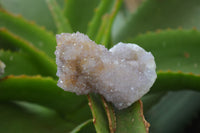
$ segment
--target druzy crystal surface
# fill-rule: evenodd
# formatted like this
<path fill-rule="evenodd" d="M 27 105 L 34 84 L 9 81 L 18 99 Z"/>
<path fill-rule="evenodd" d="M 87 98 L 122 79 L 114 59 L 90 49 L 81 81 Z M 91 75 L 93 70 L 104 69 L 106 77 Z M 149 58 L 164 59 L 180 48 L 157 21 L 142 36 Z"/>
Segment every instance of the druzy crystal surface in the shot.
<path fill-rule="evenodd" d="M 77 32 L 72 34 L 67 33 L 63 33 L 56 36 L 57 40 L 57 45 L 55 53 L 56 55 L 56 63 L 58 67 L 57 72 L 57 76 L 59 77 L 58 86 L 62 88 L 67 91 L 74 92 L 79 95 L 83 94 L 94 93 L 98 93 L 104 96 L 106 100 L 112 102 L 114 106 L 120 109 L 126 108 L 139 99 L 148 92 L 150 88 L 153 84 L 157 76 L 155 71 L 156 67 L 153 55 L 149 52 L 147 52 L 136 44 L 124 43 L 119 43 L 109 50 L 107 50 L 103 45 L 97 45 L 94 41 L 90 40 L 87 36 L 81 33 Z"/>

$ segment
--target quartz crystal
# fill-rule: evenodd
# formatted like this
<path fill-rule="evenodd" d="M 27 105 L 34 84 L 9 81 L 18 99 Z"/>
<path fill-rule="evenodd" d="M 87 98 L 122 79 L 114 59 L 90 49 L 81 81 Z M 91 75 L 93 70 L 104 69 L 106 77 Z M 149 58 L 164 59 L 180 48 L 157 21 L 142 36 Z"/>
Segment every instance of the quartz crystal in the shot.
<path fill-rule="evenodd" d="M 136 44 L 127 43 L 119 43 L 109 50 L 107 50 L 103 45 L 97 45 L 94 41 L 90 40 L 87 36 L 81 33 L 77 32 L 72 34 L 66 33 L 62 33 L 56 36 L 57 40 L 57 45 L 55 53 L 56 55 L 56 63 L 58 67 L 57 72 L 57 76 L 59 77 L 58 86 L 62 88 L 67 91 L 74 92 L 78 95 L 92 93 L 98 93 L 104 96 L 106 100 L 112 102 L 116 108 L 121 109 L 126 108 L 136 101 L 140 99 L 143 95 L 147 93 L 155 81 L 157 76 L 155 71 L 156 67 L 153 55 L 149 52 L 147 52 Z"/>

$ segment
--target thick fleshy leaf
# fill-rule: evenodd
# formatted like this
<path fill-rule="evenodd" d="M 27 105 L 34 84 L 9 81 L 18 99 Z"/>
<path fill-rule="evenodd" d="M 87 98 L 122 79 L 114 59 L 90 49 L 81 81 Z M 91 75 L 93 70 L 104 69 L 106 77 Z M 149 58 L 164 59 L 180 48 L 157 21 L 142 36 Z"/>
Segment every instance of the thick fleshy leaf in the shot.
<path fill-rule="evenodd" d="M 19 14 L 21 15 L 28 20 L 36 22 L 37 24 L 45 27 L 49 30 L 56 32 L 56 27 L 54 23 L 53 19 L 46 3 L 45 0 L 10 0 L 1 0 L 0 3 L 4 9 L 14 14 Z M 61 0 L 57 0 L 60 2 L 61 2 Z"/>
<path fill-rule="evenodd" d="M 199 53 L 200 45 L 200 32 L 199 32 L 195 30 L 167 30 L 165 31 L 151 32 L 146 34 L 140 35 L 135 38 L 131 42 L 138 44 L 146 50 L 151 52 L 154 55 L 157 67 L 157 70 L 161 70 L 166 71 L 164 70 L 181 71 L 187 73 L 191 72 L 196 74 L 200 74 L 200 68 L 199 70 L 200 64 L 200 57 Z"/>
<path fill-rule="evenodd" d="M 185 129 L 190 123 L 199 114 L 200 106 L 200 102 L 199 104 L 200 98 L 200 94 L 190 91 L 181 91 L 179 92 L 170 92 L 165 96 L 164 96 L 158 104 L 152 108 L 150 110 L 147 114 L 146 112 L 146 117 L 148 121 L 151 124 L 150 128 L 150 132 L 155 133 L 188 133 Z M 189 132 L 193 130 L 191 128 Z"/>
<path fill-rule="evenodd" d="M 25 20 L 21 17 L 17 17 L 10 14 L 0 9 L 0 28 L 4 27 L 14 34 L 33 44 L 36 47 L 44 52 L 50 57 L 54 58 L 55 57 L 54 53 L 56 45 L 56 43 L 55 36 L 34 24 L 29 22 Z"/>
<path fill-rule="evenodd" d="M 163 70 L 165 71 L 170 69 L 172 72 L 169 71 L 167 72 L 158 71 L 158 77 L 155 83 L 152 88 L 152 92 L 160 91 L 179 90 L 199 90 L 199 75 L 200 71 L 199 66 L 199 53 L 200 33 L 195 30 L 168 30 L 166 31 L 158 31 L 155 33 L 150 32 L 146 34 L 137 36 L 132 42 L 137 43 L 148 51 L 151 51 L 155 57 L 157 65 L 158 70 Z M 152 131 L 157 132 L 175 132 L 182 127 L 193 118 L 193 113 L 197 113 L 199 110 L 198 105 L 199 107 L 199 101 L 197 97 L 197 93 L 192 93 L 184 92 L 179 95 L 173 94 L 166 98 L 162 105 L 164 109 L 160 109 L 158 105 L 155 105 L 156 110 L 158 110 L 158 113 L 154 113 L 157 111 L 152 111 L 148 119 L 152 126 Z M 157 117 L 158 114 L 160 114 L 159 121 Z M 186 104 L 188 109 L 182 109 L 186 107 Z M 194 99 L 192 102 L 190 98 Z M 172 105 L 173 101 L 175 106 Z M 176 120 L 172 119 L 176 117 Z M 178 127 L 174 127 L 175 124 Z M 191 72 L 195 74 L 191 74 Z M 181 71 L 183 72 L 176 72 Z M 163 101 L 163 99 L 160 100 Z"/>
<path fill-rule="evenodd" d="M 109 133 L 109 131 L 108 120 L 103 106 L 102 103 L 101 99 L 99 95 L 91 94 L 92 95 L 88 95 L 88 99 L 90 108 L 93 116 L 93 122 L 97 133 Z"/>
<path fill-rule="evenodd" d="M 28 75 L 36 75 L 40 72 L 39 71 L 36 67 L 35 65 L 31 60 L 29 56 L 29 55 L 26 54 L 21 52 L 17 53 L 18 52 L 13 52 L 0 50 L 0 57 L 1 61 L 3 61 L 6 66 L 5 71 L 5 73 L 0 77 L 4 77 L 12 74 L 17 75 L 25 74 Z"/>
<path fill-rule="evenodd" d="M 147 133 L 149 130 L 149 124 L 145 119 L 143 113 L 143 108 L 142 101 L 137 101 L 131 106 L 126 109 L 120 110 L 116 110 L 117 124 L 116 133 L 137 133 L 135 132 L 142 133 Z"/>
<path fill-rule="evenodd" d="M 197 75 L 190 73 L 175 72 L 170 72 L 171 71 L 167 72 L 158 72 L 158 77 L 156 81 L 150 91 L 151 92 L 155 92 L 170 91 L 168 90 L 172 91 L 189 90 L 196 91 L 200 91 L 200 75 Z"/>
<path fill-rule="evenodd" d="M 103 20 L 103 16 L 110 11 L 110 7 L 112 6 L 113 0 L 102 0 L 96 9 L 92 19 L 89 23 L 88 30 L 87 29 L 87 34 L 90 38 L 94 40 L 98 31 Z"/>
<path fill-rule="evenodd" d="M 78 126 L 72 131 L 69 133 L 96 133 L 93 123 L 92 119 L 88 120 Z"/>
<path fill-rule="evenodd" d="M 101 0 L 71 0 L 67 0 L 65 6 L 65 11 L 64 9 L 65 15 L 69 21 L 70 25 L 71 24 L 73 31 L 79 31 L 83 33 L 86 33 L 89 22 L 91 20 L 94 13 L 95 9 L 98 5 L 100 1 Z"/>
<path fill-rule="evenodd" d="M 167 92 L 165 91 L 163 92 L 155 93 L 151 93 L 146 95 L 141 98 L 143 99 L 141 99 L 144 105 L 143 107 L 145 108 L 142 110 L 144 110 L 144 114 L 146 114 L 146 112 L 147 112 L 155 105 L 165 96 Z"/>
<path fill-rule="evenodd" d="M 67 33 L 65 32 L 70 33 L 74 31 L 72 29 L 71 26 L 68 21 L 65 17 L 64 14 L 61 9 L 57 3 L 57 1 L 55 0 L 46 0 L 47 3 L 52 15 L 55 22 L 56 26 L 58 30 L 57 29 L 57 33 L 61 33 L 63 32 Z"/>
<path fill-rule="evenodd" d="M 35 105 L 30 104 L 18 103 L 0 102 L 0 132 L 3 133 L 65 133 L 70 131 L 75 125 L 72 123 L 64 121 L 56 112 L 50 109 L 41 106 Z"/>
<path fill-rule="evenodd" d="M 86 96 L 75 96 L 77 95 L 69 92 L 66 92 L 58 87 L 56 86 L 57 82 L 51 78 L 43 78 L 39 76 L 32 77 L 26 76 L 9 76 L 0 80 L 0 100 L 7 101 L 13 100 L 24 101 L 40 104 L 53 109 L 60 113 L 64 116 L 64 118 L 69 120 L 74 123 L 79 123 L 89 119 L 90 117 L 89 107 L 85 105 L 87 105 L 87 101 L 85 97 Z M 84 117 L 80 117 L 80 112 L 84 113 Z M 76 115 L 77 112 L 79 115 Z M 72 119 L 69 118 L 74 118 Z"/>
<path fill-rule="evenodd" d="M 113 45 L 111 39 L 111 32 L 113 23 L 118 12 L 122 4 L 122 1 L 124 0 L 116 0 L 113 6 L 111 13 L 109 14 L 107 23 L 105 27 L 104 34 L 104 36 L 102 38 L 101 43 L 107 47 L 105 48 L 111 48 Z"/>
<path fill-rule="evenodd" d="M 56 77 L 56 66 L 55 62 L 54 62 L 44 53 L 36 48 L 35 47 L 35 46 L 26 41 L 25 41 L 20 38 L 16 36 L 4 29 L 0 29 L 0 36 L 1 42 L 6 43 L 0 45 L 12 45 L 19 49 L 23 50 L 22 51 L 27 53 L 28 56 L 29 54 L 30 59 L 34 64 L 37 68 L 37 69 L 40 73 L 41 74 L 45 76 L 49 76 Z"/>
<path fill-rule="evenodd" d="M 189 28 L 195 27 L 200 30 L 200 22 L 199 24 L 200 18 L 199 14 L 200 10 L 200 1 L 198 0 L 189 0 L 191 1 L 185 0 L 165 0 L 167 1 L 161 0 L 146 0 L 130 18 L 118 31 L 119 31 L 114 37 L 114 39 L 115 43 L 119 41 L 125 41 L 129 38 L 133 38 L 134 37 L 140 33 L 143 33 L 149 31 L 154 31 L 158 29 L 162 29 L 173 28 L 177 29 L 178 27 L 182 27 L 186 29 L 191 29 Z"/>

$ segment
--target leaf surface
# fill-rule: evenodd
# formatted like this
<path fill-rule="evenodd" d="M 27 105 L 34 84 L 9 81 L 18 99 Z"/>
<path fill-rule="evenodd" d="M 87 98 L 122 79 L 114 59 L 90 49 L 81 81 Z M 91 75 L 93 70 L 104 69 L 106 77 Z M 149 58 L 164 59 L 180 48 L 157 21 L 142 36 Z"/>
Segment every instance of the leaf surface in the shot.
<path fill-rule="evenodd" d="M 138 9 L 134 14 L 133 13 L 129 19 L 128 15 L 127 21 L 118 31 L 118 32 L 114 37 L 114 42 L 125 41 L 129 38 L 133 38 L 134 37 L 140 33 L 144 33 L 148 31 L 154 31 L 158 29 L 164 29 L 171 28 L 176 29 L 179 27 L 181 27 L 185 29 L 190 29 L 194 27 L 195 27 L 200 30 L 200 22 L 199 24 L 200 18 L 199 14 L 200 10 L 200 1 L 198 0 L 189 0 L 191 1 L 185 0 L 146 0 Z"/>
<path fill-rule="evenodd" d="M 168 90 L 173 91 L 187 90 L 194 91 L 200 91 L 200 75 L 196 75 L 191 73 L 175 72 L 170 72 L 171 71 L 167 72 L 159 72 L 157 73 L 158 77 L 156 81 L 152 87 L 150 91 L 151 92 L 155 92 L 170 91 Z"/>
<path fill-rule="evenodd" d="M 63 33 L 61 32 L 69 33 L 73 32 L 73 31 L 70 24 L 69 23 L 67 19 L 68 18 L 65 18 L 63 11 L 61 9 L 58 4 L 56 0 L 46 0 L 47 3 L 53 17 L 55 23 L 58 30 L 57 33 Z"/>
<path fill-rule="evenodd" d="M 147 51 L 149 51 L 154 55 L 157 67 L 157 70 L 161 70 L 165 71 L 169 70 L 174 71 L 181 71 L 185 73 L 189 73 L 191 72 L 195 74 L 200 74 L 200 68 L 199 70 L 200 64 L 200 57 L 199 53 L 200 45 L 199 46 L 200 40 L 200 32 L 199 32 L 195 30 L 166 30 L 164 31 L 152 32 L 134 37 L 136 38 L 129 42 L 131 42 L 135 43 L 139 45 L 145 49 Z"/>
<path fill-rule="evenodd" d="M 45 0 L 16 0 L 1 0 L 0 3 L 4 9 L 12 13 L 13 14 L 19 14 L 23 16 L 26 19 L 30 21 L 34 21 L 35 22 L 39 25 L 45 27 L 49 30 L 56 32 L 56 27 L 54 23 L 53 19 L 46 3 Z M 62 0 L 58 0 L 59 2 Z"/>
<path fill-rule="evenodd" d="M 90 114 L 88 106 L 84 106 L 88 104 L 87 103 L 85 96 L 77 96 L 77 95 L 63 90 L 57 86 L 57 82 L 51 78 L 45 78 L 38 76 L 29 77 L 31 76 L 25 76 L 21 75 L 23 76 L 9 76 L 0 80 L 0 100 L 7 101 L 11 101 L 16 100 L 21 101 L 25 101 L 39 104 L 55 110 L 60 113 L 61 113 L 64 118 L 69 120 L 73 123 L 75 123 L 79 124 L 79 123 L 89 119 L 90 118 Z M 84 117 L 80 119 L 80 115 L 76 115 L 77 112 L 81 112 L 84 113 Z M 74 119 L 69 119 L 72 118 Z"/>
<path fill-rule="evenodd" d="M 5 133 L 53 133 L 57 132 L 58 133 L 65 133 L 70 131 L 74 126 L 74 124 L 65 121 L 54 111 L 50 109 L 40 106 L 32 104 L 22 103 L 17 102 L 13 103 L 5 102 L 0 102 L 0 132 Z"/>
<path fill-rule="evenodd" d="M 149 124 L 145 119 L 143 113 L 143 106 L 142 101 L 137 101 L 131 106 L 126 109 L 120 110 L 116 110 L 117 124 L 116 133 L 127 133 L 134 132 L 143 133 L 147 133 L 149 130 Z"/>
<path fill-rule="evenodd" d="M 48 76 L 57 77 L 55 76 L 56 72 L 56 65 L 51 58 L 50 58 L 44 53 L 36 48 L 35 47 L 35 46 L 28 42 L 23 40 L 17 36 L 14 35 L 8 31 L 4 29 L 0 29 L 0 39 L 1 39 L 0 43 L 3 39 L 3 43 L 6 43 L 0 45 L 10 45 L 22 50 L 24 53 L 25 51 L 27 55 L 29 55 L 30 60 L 31 60 L 33 64 L 34 62 L 34 66 L 36 66 L 38 71 L 43 75 Z"/>
<path fill-rule="evenodd" d="M 25 74 L 30 75 L 37 75 L 39 72 L 37 68 L 36 68 L 34 63 L 30 60 L 30 58 L 27 54 L 20 52 L 19 53 L 15 52 L 6 51 L 0 50 L 0 57 L 1 61 L 3 61 L 6 66 L 5 71 L 5 73 L 0 77 L 4 77 L 12 74 L 17 75 Z"/>
<path fill-rule="evenodd" d="M 55 57 L 54 53 L 56 45 L 56 43 L 55 36 L 43 29 L 34 24 L 29 22 L 25 20 L 21 17 L 14 16 L 1 9 L 0 10 L 0 28 L 2 28 L 2 27 L 7 29 L 14 34 L 27 41 L 31 43 L 37 48 L 41 50 L 47 54 L 48 56 L 53 58 Z"/>
<path fill-rule="evenodd" d="M 191 123 L 193 119 L 195 119 L 199 113 L 200 107 L 199 100 L 200 102 L 200 94 L 192 91 L 182 91 L 178 92 L 170 92 L 165 96 L 164 96 L 158 104 L 154 106 L 146 113 L 146 117 L 147 119 L 151 124 L 150 128 L 150 132 L 157 133 L 177 133 L 179 132 L 184 133 L 188 133 L 185 129 L 185 127 Z"/>
<path fill-rule="evenodd" d="M 94 13 L 95 9 L 99 3 L 101 1 L 99 0 L 67 0 L 64 8 L 64 12 L 66 17 L 71 25 L 74 32 L 78 31 L 84 33 L 86 33 L 89 22 L 91 20 Z"/>
<path fill-rule="evenodd" d="M 88 120 L 83 123 L 79 125 L 72 131 L 69 133 L 96 133 L 93 123 L 92 119 L 91 119 L 89 120 Z"/>

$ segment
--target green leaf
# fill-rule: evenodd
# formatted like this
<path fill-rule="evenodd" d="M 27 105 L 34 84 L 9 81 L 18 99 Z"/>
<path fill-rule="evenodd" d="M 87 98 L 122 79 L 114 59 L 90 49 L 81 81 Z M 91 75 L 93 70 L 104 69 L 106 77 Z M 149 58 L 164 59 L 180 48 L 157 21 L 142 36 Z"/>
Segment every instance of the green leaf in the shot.
<path fill-rule="evenodd" d="M 18 48 L 20 48 L 29 55 L 32 62 L 33 63 L 34 63 L 37 68 L 38 71 L 43 75 L 47 76 L 51 75 L 52 77 L 56 77 L 56 64 L 44 53 L 36 48 L 31 44 L 29 42 L 25 41 L 9 32 L 4 29 L 0 29 L 0 39 L 4 41 L 2 42 L 6 42 L 6 45 L 13 45 L 17 47 Z"/>
<path fill-rule="evenodd" d="M 200 64 L 199 51 L 200 47 L 199 42 L 200 44 L 200 32 L 199 32 L 195 30 L 168 30 L 164 31 L 152 32 L 146 34 L 140 35 L 136 37 L 133 40 L 129 41 L 138 44 L 146 50 L 151 52 L 154 55 L 157 67 L 157 70 L 161 70 L 166 71 L 166 70 L 177 71 L 181 71 L 185 73 L 189 73 L 191 72 L 196 74 L 200 74 L 200 68 L 199 70 Z"/>
<path fill-rule="evenodd" d="M 56 112 L 47 108 L 40 106 L 26 103 L 18 103 L 20 102 L 14 103 L 4 102 L 0 102 L 0 132 L 5 133 L 65 133 L 70 131 L 75 125 L 72 123 L 64 121 Z"/>
<path fill-rule="evenodd" d="M 64 91 L 57 86 L 57 82 L 51 78 L 43 78 L 39 76 L 35 76 L 31 77 L 27 76 L 9 76 L 0 80 L 0 100 L 7 101 L 11 101 L 16 100 L 21 101 L 25 101 L 39 104 L 55 110 L 60 113 L 67 119 L 73 123 L 79 123 L 89 119 L 90 118 L 90 114 L 88 106 L 85 107 L 84 105 L 87 105 L 87 101 L 85 97 L 86 96 L 76 96 L 76 94 Z M 85 116 L 83 118 L 79 118 L 80 115 L 76 116 L 76 112 L 80 112 L 78 111 L 83 111 Z M 73 115 L 73 119 L 69 119 L 68 115 L 72 117 Z"/>
<path fill-rule="evenodd" d="M 149 124 L 144 118 L 143 112 L 143 108 L 142 101 L 141 102 L 140 100 L 136 102 L 131 106 L 126 109 L 120 110 L 116 110 L 117 124 L 116 133 L 147 133 L 149 129 Z"/>
<path fill-rule="evenodd" d="M 46 3 L 44 0 L 36 0 L 38 1 L 32 0 L 1 0 L 0 3 L 4 9 L 12 13 L 13 14 L 19 14 L 23 16 L 25 18 L 30 21 L 34 21 L 35 22 L 39 25 L 45 27 L 49 30 L 56 32 L 56 30 L 57 30 L 50 12 Z M 57 1 L 60 2 L 61 0 Z"/>
<path fill-rule="evenodd" d="M 199 24 L 200 18 L 200 14 L 199 16 L 200 8 L 200 1 L 198 0 L 189 0 L 191 1 L 185 0 L 168 0 L 164 1 L 156 0 L 146 0 L 130 18 L 126 18 L 129 20 L 117 31 L 119 31 L 114 38 L 114 42 L 125 41 L 130 37 L 132 38 L 140 33 L 143 33 L 149 31 L 154 31 L 158 29 L 162 29 L 173 28 L 178 29 L 176 28 L 181 27 L 185 29 L 190 29 L 193 27 L 197 27 L 195 28 L 200 29 L 200 22 Z"/>
<path fill-rule="evenodd" d="M 0 9 L 0 28 L 4 27 L 14 34 L 33 44 L 36 47 L 44 52 L 50 57 L 54 58 L 55 57 L 54 53 L 56 44 L 55 36 L 34 24 L 31 23 L 25 20 L 21 17 L 17 17 L 10 14 Z"/>
<path fill-rule="evenodd" d="M 169 90 L 172 91 L 189 90 L 196 91 L 200 91 L 200 75 L 197 75 L 190 73 L 189 74 L 180 72 L 159 72 L 157 73 L 158 77 L 156 81 L 150 91 L 150 92 L 154 92 L 169 91 Z"/>
<path fill-rule="evenodd" d="M 103 96 L 101 96 L 102 102 L 104 106 L 104 109 L 106 113 L 109 125 L 110 133 L 114 133 L 116 129 L 116 118 L 114 108 L 112 104 L 107 102 L 106 101 Z"/>
<path fill-rule="evenodd" d="M 91 94 L 89 96 L 88 94 L 88 99 L 90 108 L 92 113 L 93 118 L 93 122 L 97 133 L 109 133 L 109 130 L 107 117 L 103 106 L 102 103 L 101 99 L 99 95 Z"/>
<path fill-rule="evenodd" d="M 165 96 L 162 99 L 157 105 L 150 109 L 150 110 L 146 115 L 147 119 L 151 124 L 150 128 L 150 132 L 157 133 L 188 133 L 185 131 L 185 127 L 190 124 L 195 117 L 199 114 L 200 106 L 199 102 L 200 100 L 200 94 L 190 91 L 182 91 L 178 92 L 170 92 Z"/>
<path fill-rule="evenodd" d="M 162 99 L 166 94 L 167 93 L 165 90 L 164 92 L 154 93 L 149 93 L 142 97 L 142 99 L 141 99 L 144 105 L 143 107 L 144 107 L 143 111 L 144 109 L 144 114 L 146 114 L 146 112 L 147 112 L 155 105 L 161 101 L 159 100 L 163 100 Z M 151 87 L 151 89 L 150 92 L 152 89 Z"/>
<path fill-rule="evenodd" d="M 106 29 L 107 25 L 109 21 L 109 16 L 110 15 L 106 14 L 102 17 L 102 21 L 97 34 L 95 40 L 96 43 L 98 44 L 102 43 L 102 39 L 104 35 L 104 33 Z"/>
<path fill-rule="evenodd" d="M 100 28 L 100 26 L 103 20 L 102 19 L 103 15 L 107 12 L 109 11 L 109 9 L 113 2 L 113 0 L 102 0 L 98 6 L 95 11 L 95 13 L 92 19 L 89 23 L 87 34 L 90 38 L 94 40 L 99 28 Z"/>
<path fill-rule="evenodd" d="M 0 58 L 4 63 L 6 65 L 5 72 L 1 77 L 3 77 L 14 74 L 15 75 L 27 74 L 28 75 L 36 75 L 40 72 L 39 71 L 36 67 L 34 63 L 32 62 L 30 57 L 26 54 L 21 52 L 15 53 L 17 52 L 13 52 L 0 50 Z"/>
<path fill-rule="evenodd" d="M 72 30 L 70 25 L 68 21 L 65 17 L 64 14 L 57 3 L 56 0 L 46 0 L 47 3 L 52 15 L 59 33 L 65 32 L 66 34 L 66 32 L 69 33 L 73 32 L 73 30 Z"/>
<path fill-rule="evenodd" d="M 94 127 L 92 120 L 90 120 L 92 119 L 88 120 L 78 126 L 72 131 L 69 133 L 96 133 Z"/>
<path fill-rule="evenodd" d="M 108 22 L 105 28 L 104 35 L 102 39 L 102 44 L 106 46 L 106 48 L 110 48 L 114 45 L 111 44 L 111 32 L 113 23 L 116 16 L 122 4 L 122 0 L 116 0 L 114 4 L 113 8 L 110 14 L 109 13 L 109 17 Z"/>
<path fill-rule="evenodd" d="M 94 13 L 95 9 L 99 3 L 101 1 L 99 0 L 67 0 L 65 6 L 64 10 L 65 14 L 65 15 L 69 21 L 70 25 L 71 24 L 73 31 L 78 31 L 84 33 L 86 33 L 89 22 L 91 20 Z"/>

